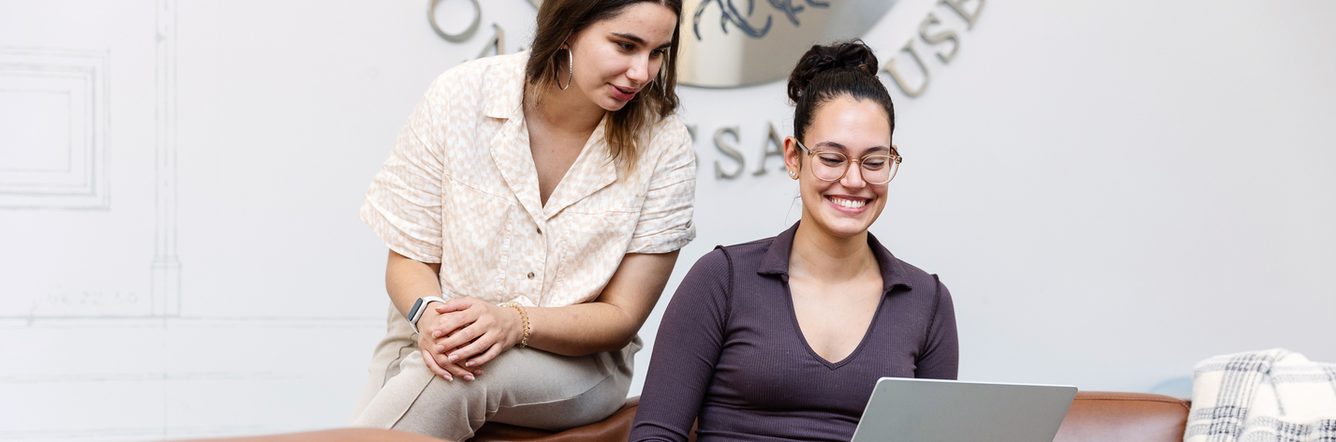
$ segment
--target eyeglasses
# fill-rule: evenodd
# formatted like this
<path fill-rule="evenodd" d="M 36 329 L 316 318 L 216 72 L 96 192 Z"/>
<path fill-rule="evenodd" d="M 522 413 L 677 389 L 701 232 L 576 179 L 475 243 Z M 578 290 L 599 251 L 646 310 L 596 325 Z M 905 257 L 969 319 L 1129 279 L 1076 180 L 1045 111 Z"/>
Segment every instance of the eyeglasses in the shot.
<path fill-rule="evenodd" d="M 877 153 L 866 155 L 857 160 L 852 160 L 860 165 L 861 178 L 871 184 L 879 185 L 889 183 L 896 175 L 902 159 L 895 145 L 892 145 L 890 154 Z M 814 176 L 823 181 L 832 182 L 840 180 L 846 173 L 851 160 L 844 153 L 829 150 L 815 151 L 808 148 L 795 138 L 796 145 L 816 160 L 811 162 Z"/>

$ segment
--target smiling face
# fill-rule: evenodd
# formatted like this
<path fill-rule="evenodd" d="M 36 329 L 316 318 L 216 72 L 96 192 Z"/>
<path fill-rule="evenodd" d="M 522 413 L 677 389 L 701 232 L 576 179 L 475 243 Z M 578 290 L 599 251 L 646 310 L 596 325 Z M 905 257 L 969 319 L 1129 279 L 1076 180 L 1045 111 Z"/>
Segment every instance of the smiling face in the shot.
<path fill-rule="evenodd" d="M 592 103 L 609 112 L 620 110 L 656 78 L 666 58 L 678 17 L 670 8 L 655 2 L 642 2 L 626 7 L 613 17 L 593 23 L 572 37 L 567 44 L 574 57 L 574 75 L 573 86 Z M 561 76 L 566 75 L 563 65 Z"/>
<path fill-rule="evenodd" d="M 863 179 L 861 165 L 851 161 L 844 176 L 833 182 L 824 181 L 814 176 L 814 161 L 821 160 L 801 150 L 792 137 L 785 140 L 785 160 L 788 170 L 797 172 L 803 206 L 803 223 L 836 238 L 851 238 L 865 233 L 885 207 L 887 184 L 870 184 Z M 834 151 L 856 160 L 873 153 L 884 154 L 890 153 L 891 129 L 888 115 L 881 105 L 871 100 L 859 100 L 847 95 L 841 95 L 821 104 L 814 113 L 801 143 L 814 152 Z"/>

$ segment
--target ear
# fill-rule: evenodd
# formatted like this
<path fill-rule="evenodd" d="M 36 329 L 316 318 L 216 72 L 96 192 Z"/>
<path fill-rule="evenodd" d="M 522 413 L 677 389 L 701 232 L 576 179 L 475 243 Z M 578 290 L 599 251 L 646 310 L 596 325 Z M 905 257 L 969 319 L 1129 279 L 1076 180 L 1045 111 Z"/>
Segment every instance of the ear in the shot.
<path fill-rule="evenodd" d="M 795 138 L 791 136 L 784 137 L 784 160 L 786 167 L 792 176 L 801 171 L 801 157 L 802 151 L 798 148 L 797 143 Z"/>

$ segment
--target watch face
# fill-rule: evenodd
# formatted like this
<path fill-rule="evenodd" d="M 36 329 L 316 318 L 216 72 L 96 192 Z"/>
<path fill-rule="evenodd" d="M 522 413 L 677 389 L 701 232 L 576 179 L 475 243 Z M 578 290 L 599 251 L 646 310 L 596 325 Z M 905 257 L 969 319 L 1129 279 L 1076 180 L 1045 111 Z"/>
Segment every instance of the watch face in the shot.
<path fill-rule="evenodd" d="M 416 322 L 415 320 L 418 315 L 417 314 L 423 303 L 423 299 L 419 298 L 414 303 L 410 309 L 408 313 L 408 319 L 412 322 Z"/>

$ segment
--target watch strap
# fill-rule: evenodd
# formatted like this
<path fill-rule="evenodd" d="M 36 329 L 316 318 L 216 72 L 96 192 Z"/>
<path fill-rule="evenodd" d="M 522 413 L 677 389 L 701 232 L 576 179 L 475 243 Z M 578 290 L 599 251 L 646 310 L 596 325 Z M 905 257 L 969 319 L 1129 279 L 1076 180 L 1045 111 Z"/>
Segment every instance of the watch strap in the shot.
<path fill-rule="evenodd" d="M 417 299 L 411 308 L 407 318 L 416 333 L 418 330 L 418 321 L 424 314 L 430 303 L 435 302 L 446 303 L 445 299 L 439 296 L 426 296 Z"/>

